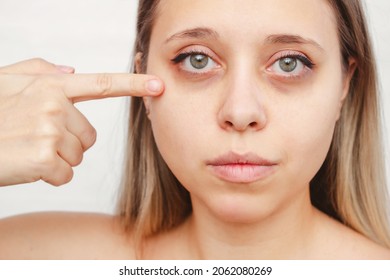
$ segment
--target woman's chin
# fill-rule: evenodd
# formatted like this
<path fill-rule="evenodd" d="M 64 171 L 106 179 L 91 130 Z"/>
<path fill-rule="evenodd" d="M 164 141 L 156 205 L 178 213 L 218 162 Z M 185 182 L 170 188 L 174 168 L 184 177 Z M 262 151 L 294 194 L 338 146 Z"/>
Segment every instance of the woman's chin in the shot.
<path fill-rule="evenodd" d="M 218 201 L 214 201 L 213 205 L 210 205 L 210 209 L 215 217 L 219 220 L 226 223 L 248 224 L 252 224 L 260 221 L 267 218 L 275 210 L 268 203 L 264 203 L 260 200 L 252 199 L 246 199 L 238 197 L 224 197 Z"/>

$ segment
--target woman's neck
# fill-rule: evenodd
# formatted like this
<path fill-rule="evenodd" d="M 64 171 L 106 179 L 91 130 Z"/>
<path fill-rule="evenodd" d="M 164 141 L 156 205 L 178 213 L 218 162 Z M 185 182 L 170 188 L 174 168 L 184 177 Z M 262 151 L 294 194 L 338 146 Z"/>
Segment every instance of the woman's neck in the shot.
<path fill-rule="evenodd" d="M 190 254 L 196 259 L 273 259 L 304 258 L 306 254 L 306 250 L 311 247 L 314 228 L 315 219 L 317 211 L 311 204 L 309 195 L 305 194 L 300 199 L 296 199 L 275 212 L 254 222 L 248 223 L 233 223 L 222 221 L 214 216 L 203 207 L 194 207 L 194 212 L 182 228 L 187 232 L 188 240 L 188 244 L 187 248 L 191 250 Z"/>

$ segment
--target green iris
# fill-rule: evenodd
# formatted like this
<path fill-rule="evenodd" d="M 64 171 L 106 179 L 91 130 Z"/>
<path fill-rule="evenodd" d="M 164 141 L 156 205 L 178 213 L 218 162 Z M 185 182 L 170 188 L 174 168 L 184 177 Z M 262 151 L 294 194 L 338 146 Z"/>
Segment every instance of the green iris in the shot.
<path fill-rule="evenodd" d="M 297 59 L 288 57 L 287 57 L 285 58 L 284 58 L 279 61 L 279 65 L 281 69 L 285 72 L 290 72 L 294 71 L 297 67 Z"/>
<path fill-rule="evenodd" d="M 202 69 L 206 67 L 208 63 L 209 59 L 208 56 L 201 54 L 197 54 L 195 55 L 191 55 L 190 58 L 190 62 L 192 66 L 196 69 Z"/>

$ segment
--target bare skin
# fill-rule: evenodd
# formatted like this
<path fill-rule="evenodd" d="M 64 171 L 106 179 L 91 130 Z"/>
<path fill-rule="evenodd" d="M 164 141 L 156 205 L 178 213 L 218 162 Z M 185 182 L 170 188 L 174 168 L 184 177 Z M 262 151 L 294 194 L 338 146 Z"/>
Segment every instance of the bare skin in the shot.
<path fill-rule="evenodd" d="M 191 225 L 191 219 L 174 231 L 151 239 L 149 245 L 145 258 L 154 259 L 251 259 L 322 259 L 326 260 L 349 259 L 390 259 L 390 251 L 374 243 L 370 240 L 335 221 L 317 210 L 313 209 L 316 219 L 316 223 L 306 228 L 305 234 L 313 234 L 303 236 L 296 233 L 280 236 L 266 242 L 261 242 L 255 241 L 255 235 L 253 241 L 244 234 L 237 236 L 245 236 L 245 241 L 239 245 L 242 248 L 237 248 L 237 240 L 241 240 L 237 237 L 234 243 L 228 243 L 220 238 L 211 237 L 205 238 L 200 242 L 193 233 Z"/>
<path fill-rule="evenodd" d="M 2 249 L 0 255 L 0 259 L 108 259 L 134 259 L 135 256 L 132 245 L 129 240 L 121 231 L 116 219 L 110 216 L 95 214 L 71 213 L 38 213 L 9 218 L 1 220 L 0 225 L 0 245 Z"/>
<path fill-rule="evenodd" d="M 145 98 L 159 147 L 174 173 L 180 176 L 191 193 L 193 213 L 181 226 L 147 239 L 141 257 L 147 259 L 390 259 L 390 251 L 316 210 L 310 203 L 309 182 L 324 160 L 343 99 L 348 91 L 349 73 L 342 76 L 334 22 L 325 16 L 328 8 L 303 0 L 301 6 L 286 0 L 272 0 L 273 10 L 255 6 L 264 4 L 271 5 L 269 1 L 247 1 L 248 6 L 234 1 L 191 1 L 192 5 L 182 5 L 185 1 L 161 0 L 164 9 L 159 18 L 161 22 L 152 37 L 148 73 L 162 77 L 167 87 L 161 98 Z M 0 221 L 0 259 L 136 259 L 132 233 L 123 233 L 117 217 L 94 214 L 68 213 L 41 213 L 8 218 Z M 85 120 L 82 128 L 67 128 L 61 139 L 69 132 L 77 138 L 76 149 L 62 148 L 57 134 L 51 140 L 50 160 L 45 160 L 35 168 L 19 168 L 23 161 L 16 161 L 14 171 L 22 170 L 22 177 L 10 176 L 3 180 L 18 178 L 29 181 L 41 179 L 53 184 L 61 184 L 71 179 L 71 168 L 81 161 L 82 153 L 93 144 L 93 130 Z M 227 182 L 209 174 L 207 169 L 199 168 L 204 159 L 215 151 L 225 152 L 234 148 L 246 149 L 276 160 L 278 164 L 276 172 L 264 179 L 246 184 Z M 318 67 L 312 71 L 305 68 L 305 74 L 291 80 L 275 72 L 274 61 L 260 67 L 257 63 L 275 56 L 280 51 L 310 53 Z M 78 115 L 68 103 L 105 96 L 118 96 L 118 91 L 100 90 L 100 94 L 76 93 L 84 85 L 76 80 L 90 81 L 88 77 L 75 77 L 70 90 L 65 86 L 66 97 L 60 99 L 61 108 L 69 108 L 61 111 L 60 132 L 65 127 L 69 116 Z M 206 74 L 188 74 L 195 69 L 184 63 L 173 66 L 172 57 L 190 45 L 193 49 L 216 54 L 212 69 Z M 267 31 L 267 26 L 272 26 L 272 32 L 284 34 L 293 29 L 304 38 L 314 38 L 322 47 L 311 42 L 282 44 L 287 38 L 275 40 L 259 31 Z M 194 144 L 180 147 L 183 153 L 171 153 L 178 146 L 165 139 L 166 135 L 186 144 L 190 138 Z M 264 15 L 238 17 L 231 25 L 230 14 L 245 15 L 266 10 Z M 61 76 L 54 84 L 61 89 L 71 78 Z M 60 162 L 66 172 L 53 173 L 53 162 Z M 203 23 L 201 32 L 174 33 L 197 27 L 199 22 Z M 43 85 L 52 84 L 54 76 L 47 76 Z M 276 25 L 299 14 L 290 24 Z M 76 131 L 90 131 L 86 140 Z M 232 10 L 219 14 L 213 14 L 221 7 Z M 279 14 L 287 4 L 290 8 L 285 16 Z M 28 84 L 37 76 L 21 77 Z M 143 94 L 143 90 L 126 92 L 126 95 Z M 321 16 L 309 16 L 316 8 Z M 35 172 L 23 178 L 26 170 Z M 43 118 L 52 126 L 52 118 Z M 49 74 L 59 70 L 49 67 Z M 195 165 L 191 165 L 185 158 L 191 158 Z M 302 12 L 303 7 L 312 7 L 308 11 Z M 308 15 L 309 23 L 300 15 Z M 41 95 L 43 101 L 49 95 Z M 40 83 L 39 89 L 47 88 Z M 217 139 L 210 144 L 209 138 Z M 65 152 L 77 150 L 76 154 Z M 221 20 L 217 16 L 228 17 Z M 38 93 L 42 91 L 32 87 Z"/>
<path fill-rule="evenodd" d="M 98 214 L 68 213 L 36 213 L 0 220 L 0 259 L 132 259 L 136 259 L 135 247 L 131 239 L 131 234 L 125 234 L 122 230 L 116 217 Z M 343 259 L 390 259 L 390 251 L 313 209 L 314 213 L 318 218 L 315 225 L 309 227 L 312 235 L 304 250 L 299 244 L 303 245 L 309 236 L 305 237 L 292 235 L 272 243 L 265 242 L 258 247 L 259 253 L 255 256 L 246 255 L 240 256 L 246 259 L 328 259 L 332 260 Z M 227 259 L 229 255 L 232 259 L 238 259 L 237 255 L 228 254 L 238 249 L 230 244 L 215 241 L 204 243 L 196 242 L 191 231 L 191 218 L 181 226 L 171 231 L 149 239 L 146 244 L 144 259 Z"/>

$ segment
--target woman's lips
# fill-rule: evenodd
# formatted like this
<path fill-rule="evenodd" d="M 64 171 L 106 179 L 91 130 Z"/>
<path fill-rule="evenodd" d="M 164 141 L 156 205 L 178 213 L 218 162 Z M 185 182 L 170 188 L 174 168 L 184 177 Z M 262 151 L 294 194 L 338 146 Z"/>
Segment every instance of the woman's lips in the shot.
<path fill-rule="evenodd" d="M 263 179 L 268 176 L 274 171 L 277 164 L 276 162 L 269 161 L 262 158 L 252 153 L 247 153 L 241 155 L 233 152 L 229 152 L 213 160 L 207 162 L 207 165 L 214 175 L 223 180 L 234 183 L 251 183 Z"/>

